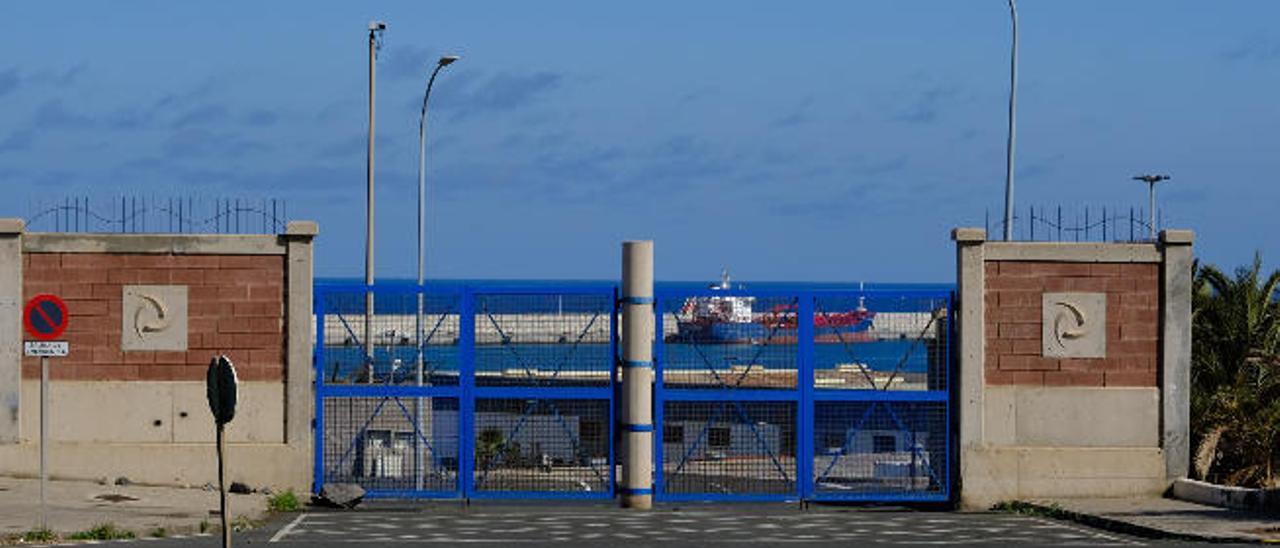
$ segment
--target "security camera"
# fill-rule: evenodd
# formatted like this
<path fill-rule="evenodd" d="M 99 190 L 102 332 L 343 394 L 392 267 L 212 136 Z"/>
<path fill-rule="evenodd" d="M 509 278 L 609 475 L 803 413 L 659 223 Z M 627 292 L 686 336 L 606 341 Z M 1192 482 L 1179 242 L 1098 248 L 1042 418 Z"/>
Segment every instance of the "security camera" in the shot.
<path fill-rule="evenodd" d="M 387 27 L 385 22 L 381 21 L 371 21 L 368 27 L 370 31 L 381 31 L 386 30 Z"/>

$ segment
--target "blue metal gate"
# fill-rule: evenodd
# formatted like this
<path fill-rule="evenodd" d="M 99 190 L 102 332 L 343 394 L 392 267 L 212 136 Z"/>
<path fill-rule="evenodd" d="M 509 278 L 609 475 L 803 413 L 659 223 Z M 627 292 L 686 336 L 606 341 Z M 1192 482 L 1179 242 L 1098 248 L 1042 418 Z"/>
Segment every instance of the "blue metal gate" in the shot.
<path fill-rule="evenodd" d="M 655 399 L 655 494 L 659 500 L 796 500 L 947 501 L 951 495 L 950 354 L 951 291 L 864 291 L 746 290 L 714 287 L 697 291 L 656 291 L 657 329 Z"/>
<path fill-rule="evenodd" d="M 407 498 L 440 497 L 493 498 L 611 498 L 615 490 L 614 399 L 616 342 L 616 289 L 610 285 L 487 285 L 476 287 L 429 287 L 425 292 L 412 285 L 377 286 L 321 284 L 316 286 L 316 434 L 314 490 L 331 483 L 356 483 L 372 497 Z M 374 304 L 370 333 L 374 351 L 367 356 L 364 318 L 367 294 L 372 292 Z"/>

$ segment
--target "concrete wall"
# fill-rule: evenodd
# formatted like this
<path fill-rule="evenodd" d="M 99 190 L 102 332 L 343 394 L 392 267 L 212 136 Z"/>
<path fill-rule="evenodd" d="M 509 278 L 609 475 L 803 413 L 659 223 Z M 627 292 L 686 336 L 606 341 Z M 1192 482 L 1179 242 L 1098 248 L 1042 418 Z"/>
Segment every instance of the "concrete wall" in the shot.
<path fill-rule="evenodd" d="M 183 235 L 24 233 L 20 222 L 0 219 L 0 395 L 0 404 L 14 402 L 12 415 L 0 412 L 0 474 L 33 475 L 38 473 L 39 359 L 21 357 L 21 303 L 39 293 L 53 293 L 66 300 L 71 324 L 62 338 L 71 344 L 68 357 L 51 359 L 49 471 L 53 477 L 91 479 L 124 476 L 141 483 L 199 485 L 216 481 L 212 420 L 205 397 L 204 376 L 211 357 L 226 353 L 236 365 L 241 384 L 236 418 L 228 427 L 230 478 L 253 485 L 308 490 L 311 482 L 313 401 L 311 396 L 312 240 L 318 230 L 312 222 L 293 222 L 283 235 Z M 121 343 L 132 313 L 123 309 L 130 285 L 171 286 L 186 294 L 185 341 L 178 350 L 135 350 Z"/>
<path fill-rule="evenodd" d="M 982 508 L 1003 500 L 1050 497 L 1158 495 L 1187 470 L 1188 397 L 1190 341 L 1191 232 L 1166 230 L 1159 243 L 1131 244 L 1013 242 L 987 242 L 983 229 L 957 229 L 952 235 L 957 244 L 959 359 L 960 496 L 963 507 Z M 1050 333 L 1062 329 L 1048 303 L 1064 293 L 1100 304 L 1084 318 L 1066 317 L 1096 338 L 1095 347 L 1081 355 L 1057 356 L 1051 350 Z"/>

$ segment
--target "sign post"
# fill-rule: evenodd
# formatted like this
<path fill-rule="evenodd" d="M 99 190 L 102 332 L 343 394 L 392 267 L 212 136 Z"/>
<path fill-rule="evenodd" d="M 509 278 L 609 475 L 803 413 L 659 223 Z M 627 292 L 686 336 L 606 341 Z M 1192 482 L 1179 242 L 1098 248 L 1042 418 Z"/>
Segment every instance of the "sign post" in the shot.
<path fill-rule="evenodd" d="M 49 357 L 65 357 L 69 351 L 69 344 L 64 341 L 55 341 L 67 328 L 69 315 L 65 303 L 55 295 L 41 294 L 29 300 L 24 309 L 24 325 L 29 336 L 36 341 L 24 341 L 24 355 L 29 356 L 37 356 L 41 358 L 39 461 L 40 475 L 40 521 L 42 530 L 47 529 L 47 483 L 48 479 L 47 458 L 48 432 L 50 420 L 49 405 Z"/>
<path fill-rule="evenodd" d="M 216 448 L 218 464 L 218 478 L 220 498 L 220 513 L 222 529 L 222 547 L 227 548 L 231 547 L 231 534 L 227 504 L 227 493 L 225 481 L 225 445 L 224 428 L 234 417 L 237 400 L 237 378 L 234 366 L 226 355 L 219 355 L 212 359 L 207 372 L 206 392 L 211 412 L 215 420 L 216 432 Z"/>

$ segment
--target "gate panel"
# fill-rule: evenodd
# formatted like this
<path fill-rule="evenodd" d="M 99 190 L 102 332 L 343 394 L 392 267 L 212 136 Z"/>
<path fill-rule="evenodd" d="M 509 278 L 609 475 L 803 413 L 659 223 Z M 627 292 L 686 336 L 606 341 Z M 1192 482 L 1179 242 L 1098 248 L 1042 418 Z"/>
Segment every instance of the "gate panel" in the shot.
<path fill-rule="evenodd" d="M 691 401 L 669 400 L 663 403 L 663 425 L 661 431 L 663 492 L 673 498 L 700 494 L 785 496 L 796 492 L 796 401 Z"/>
<path fill-rule="evenodd" d="M 468 496 L 480 498 L 609 498 L 614 493 L 613 422 L 616 339 L 616 290 L 611 287 L 552 286 L 520 287 L 486 288 L 474 295 L 474 343 L 471 392 L 475 406 L 468 427 L 475 457 L 466 488 Z"/>
<path fill-rule="evenodd" d="M 759 293 L 725 288 L 678 292 L 658 290 L 655 302 L 657 332 L 655 398 L 655 431 L 661 435 L 661 444 L 655 438 L 655 495 L 661 500 L 790 500 L 798 497 L 800 418 L 802 413 L 799 376 L 803 359 L 793 319 L 802 300 L 794 293 Z"/>
<path fill-rule="evenodd" d="M 828 293 L 814 295 L 812 470 L 809 497 L 816 500 L 946 501 L 951 494 L 949 376 L 951 363 L 950 328 L 951 295 L 944 291 Z M 866 330 L 848 330 L 846 326 L 860 316 L 872 323 Z"/>
<path fill-rule="evenodd" d="M 355 483 L 378 496 L 454 496 L 458 491 L 458 398 L 415 398 L 383 395 L 378 397 L 326 397 L 323 406 L 323 424 L 328 428 L 323 441 L 324 483 Z M 423 428 L 415 428 L 413 404 L 416 400 L 421 402 L 423 414 L 426 418 Z M 422 448 L 421 465 L 415 461 L 418 445 Z M 420 467 L 424 472 L 420 480 L 416 472 Z"/>
<path fill-rule="evenodd" d="M 724 285 L 705 290 L 657 292 L 655 428 L 662 438 L 656 447 L 655 493 L 660 500 L 782 500 L 946 501 L 951 495 L 950 391 L 950 291 L 885 291 L 741 290 Z"/>
<path fill-rule="evenodd" d="M 611 497 L 613 492 L 613 396 L 616 337 L 615 289 L 610 286 L 486 286 L 481 293 L 468 288 L 419 290 L 416 286 L 319 285 L 316 290 L 316 492 L 326 483 L 357 483 L 372 497 L 416 498 L 421 497 Z M 366 292 L 372 290 L 375 304 L 370 333 L 374 346 L 372 356 L 366 356 L 364 319 Z"/>

